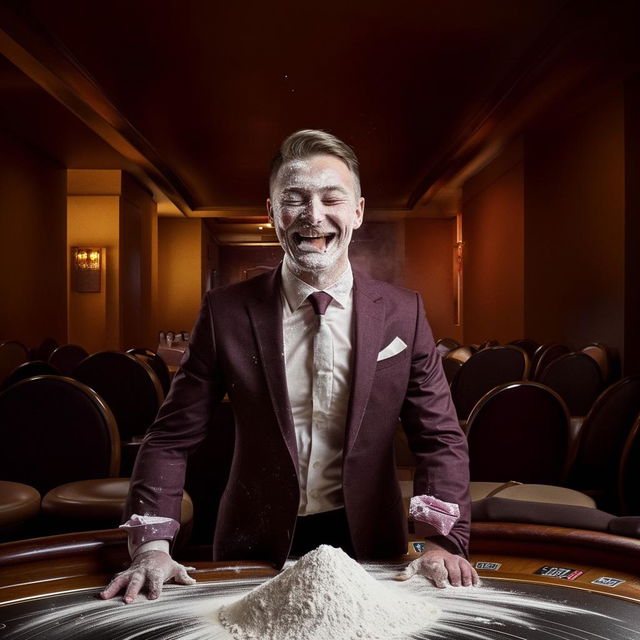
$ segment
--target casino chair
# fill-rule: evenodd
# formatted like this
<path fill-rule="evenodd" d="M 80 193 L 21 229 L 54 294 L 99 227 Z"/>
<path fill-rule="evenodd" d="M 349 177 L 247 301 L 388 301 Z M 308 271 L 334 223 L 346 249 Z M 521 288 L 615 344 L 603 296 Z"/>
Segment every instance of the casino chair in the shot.
<path fill-rule="evenodd" d="M 615 353 L 608 347 L 601 343 L 594 342 L 583 347 L 580 351 L 593 358 L 600 368 L 602 380 L 606 386 L 620 378 L 620 366 L 619 359 Z"/>
<path fill-rule="evenodd" d="M 451 338 L 444 337 L 437 340 L 435 344 L 437 350 L 441 357 L 445 357 L 450 351 L 461 346 L 457 341 Z"/>
<path fill-rule="evenodd" d="M 133 348 L 126 351 L 127 354 L 133 355 L 147 364 L 151 367 L 157 376 L 161 384 L 165 397 L 167 394 L 171 384 L 171 376 L 167 365 L 163 359 L 155 352 L 149 349 L 143 348 Z"/>
<path fill-rule="evenodd" d="M 87 351 L 79 345 L 71 344 L 66 344 L 58 347 L 51 353 L 48 362 L 54 366 L 66 376 L 72 376 L 75 367 L 84 359 L 89 355 Z"/>
<path fill-rule="evenodd" d="M 475 349 L 468 346 L 459 346 L 449 351 L 442 359 L 442 363 L 445 375 L 449 384 L 451 384 L 461 366 L 475 353 Z"/>
<path fill-rule="evenodd" d="M 633 425 L 624 445 L 620 461 L 618 473 L 618 503 L 620 507 L 620 511 L 622 515 L 640 515 L 640 412 L 635 420 Z"/>
<path fill-rule="evenodd" d="M 620 517 L 608 512 L 588 506 L 560 503 L 548 503 L 537 501 L 512 499 L 493 496 L 472 502 L 471 515 L 472 522 L 524 523 L 557 527 L 564 527 L 572 530 L 581 529 L 605 532 L 620 536 L 640 538 L 640 517 L 634 516 Z"/>
<path fill-rule="evenodd" d="M 22 380 L 36 376 L 43 375 L 61 375 L 61 372 L 55 367 L 47 362 L 40 360 L 31 360 L 20 365 L 13 370 L 0 386 L 1 391 Z"/>
<path fill-rule="evenodd" d="M 78 480 L 117 476 L 119 462 L 118 437 L 113 416 L 103 401 L 95 392 L 79 382 L 65 377 L 44 375 L 20 381 L 0 393 L 0 467 L 3 479 L 22 483 L 35 488 L 42 494 L 61 484 Z"/>
<path fill-rule="evenodd" d="M 149 364 L 130 354 L 113 351 L 102 351 L 85 358 L 74 370 L 73 377 L 96 391 L 109 407 L 115 417 L 122 444 L 122 461 L 121 476 L 130 477 L 142 437 L 155 418 L 159 408 L 165 398 L 160 381 Z"/>
<path fill-rule="evenodd" d="M 477 402 L 490 390 L 502 384 L 526 379 L 528 371 L 528 358 L 525 352 L 517 347 L 510 345 L 487 347 L 475 353 L 464 363 L 455 376 L 451 384 L 451 393 L 458 417 L 462 421 L 466 420 Z"/>
<path fill-rule="evenodd" d="M 525 338 L 517 339 L 507 344 L 519 347 L 524 350 L 527 354 L 531 363 L 533 362 L 534 355 L 536 351 L 540 346 L 539 343 L 531 339 Z"/>
<path fill-rule="evenodd" d="M 59 345 L 57 341 L 53 338 L 47 336 L 34 351 L 34 359 L 38 360 L 42 360 L 48 362 L 49 358 L 53 352 Z"/>
<path fill-rule="evenodd" d="M 484 395 L 471 412 L 467 424 L 470 465 L 470 476 L 472 481 L 503 483 L 513 481 L 530 484 L 559 485 L 565 478 L 567 470 L 567 457 L 569 446 L 569 416 L 566 406 L 558 394 L 543 385 L 533 382 L 514 382 L 500 385 Z"/>
<path fill-rule="evenodd" d="M 40 534 L 118 527 L 129 488 L 129 479 L 117 477 L 120 461 L 119 435 L 114 417 L 106 404 L 95 391 L 75 380 L 59 376 L 38 376 L 17 383 L 0 394 L 0 437 L 3 445 L 0 449 L 0 467 L 4 479 L 28 485 L 43 495 Z M 193 513 L 191 500 L 187 494 L 183 498 L 183 536 L 188 533 Z"/>
<path fill-rule="evenodd" d="M 0 480 L 0 542 L 27 537 L 31 537 L 32 527 L 40 511 L 41 496 L 37 490 L 25 484 Z"/>
<path fill-rule="evenodd" d="M 568 346 L 556 343 L 548 343 L 542 345 L 535 351 L 530 368 L 530 379 L 538 381 L 542 373 L 548 364 L 557 358 L 563 355 L 571 352 L 571 350 Z"/>
<path fill-rule="evenodd" d="M 29 360 L 29 353 L 26 347 L 18 341 L 6 341 L 0 343 L 0 381 L 4 381 L 17 366 Z"/>
<path fill-rule="evenodd" d="M 584 353 L 576 352 L 563 355 L 550 362 L 538 378 L 539 382 L 551 388 L 561 396 L 567 405 L 571 416 L 584 416 L 588 413 L 594 402 L 603 389 L 603 383 L 600 368 L 593 358 Z"/>
<path fill-rule="evenodd" d="M 567 482 L 568 487 L 579 490 L 593 496 L 600 508 L 614 511 L 618 509 L 618 490 L 620 461 L 640 410 L 640 375 L 625 378 L 612 385 L 600 394 L 582 423 L 573 447 Z"/>

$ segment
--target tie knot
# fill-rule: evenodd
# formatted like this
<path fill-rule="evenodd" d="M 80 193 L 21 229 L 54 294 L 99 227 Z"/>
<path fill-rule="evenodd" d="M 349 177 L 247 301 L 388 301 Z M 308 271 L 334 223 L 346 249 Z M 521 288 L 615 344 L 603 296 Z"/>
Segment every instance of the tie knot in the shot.
<path fill-rule="evenodd" d="M 313 307 L 316 315 L 324 315 L 328 306 L 333 299 L 331 295 L 323 291 L 319 291 L 313 293 L 308 296 L 309 301 Z"/>

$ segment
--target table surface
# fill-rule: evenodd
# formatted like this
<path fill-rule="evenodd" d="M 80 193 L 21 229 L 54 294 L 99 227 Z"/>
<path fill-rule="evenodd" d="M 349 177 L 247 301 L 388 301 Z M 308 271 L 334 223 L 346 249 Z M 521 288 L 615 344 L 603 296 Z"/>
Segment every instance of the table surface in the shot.
<path fill-rule="evenodd" d="M 413 638 L 467 639 L 520 638 L 535 640 L 640 640 L 640 545 L 637 540 L 567 529 L 489 523 L 486 527 L 474 525 L 471 560 L 484 581 L 482 588 L 437 590 L 422 579 L 410 581 L 422 596 L 436 602 L 442 612 L 434 626 Z M 118 531 L 55 537 L 30 544 L 0 545 L 0 637 L 4 640 L 25 640 L 33 638 L 76 640 L 206 640 L 230 640 L 231 636 L 217 623 L 217 610 L 226 602 L 238 598 L 277 573 L 269 564 L 252 562 L 224 563 L 195 563 L 197 584 L 193 587 L 167 586 L 160 601 L 152 602 L 142 598 L 135 605 L 124 605 L 118 598 L 106 603 L 96 597 L 100 587 L 108 581 L 112 571 L 128 564 L 123 535 Z M 390 579 L 408 561 L 418 556 L 420 542 L 410 543 L 409 554 L 395 562 L 364 565 L 374 577 L 398 585 Z"/>

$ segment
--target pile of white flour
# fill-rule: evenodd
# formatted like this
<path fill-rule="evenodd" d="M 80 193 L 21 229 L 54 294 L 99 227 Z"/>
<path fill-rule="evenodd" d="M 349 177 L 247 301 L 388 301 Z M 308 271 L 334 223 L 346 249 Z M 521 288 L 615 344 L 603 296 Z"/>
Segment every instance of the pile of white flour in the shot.
<path fill-rule="evenodd" d="M 439 609 L 427 599 L 406 593 L 399 583 L 383 583 L 372 577 L 356 562 L 340 549 L 323 545 L 304 556 L 292 566 L 237 601 L 221 608 L 219 618 L 224 627 L 238 640 L 325 640 L 333 638 L 341 640 L 386 640 L 405 637 L 409 634 L 429 627 L 439 615 Z"/>

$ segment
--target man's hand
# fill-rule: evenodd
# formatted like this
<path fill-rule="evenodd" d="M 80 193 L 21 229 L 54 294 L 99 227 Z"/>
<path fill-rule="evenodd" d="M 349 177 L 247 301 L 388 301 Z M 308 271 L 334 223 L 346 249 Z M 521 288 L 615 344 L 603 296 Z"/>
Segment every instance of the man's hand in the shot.
<path fill-rule="evenodd" d="M 437 588 L 445 588 L 449 583 L 453 586 L 477 586 L 479 582 L 478 574 L 469 562 L 461 556 L 452 554 L 434 542 L 427 542 L 425 552 L 418 558 L 410 563 L 404 571 L 395 578 L 399 580 L 407 580 L 419 573 L 432 581 Z"/>
<path fill-rule="evenodd" d="M 136 555 L 128 569 L 115 575 L 109 584 L 100 594 L 101 598 L 108 599 L 113 597 L 126 587 L 123 599 L 124 603 L 132 603 L 137 597 L 140 591 L 146 587 L 148 599 L 153 600 L 159 598 L 164 583 L 172 579 L 176 584 L 191 585 L 197 582 L 186 573 L 193 567 L 186 567 L 174 561 L 171 556 L 163 551 L 151 550 Z"/>

